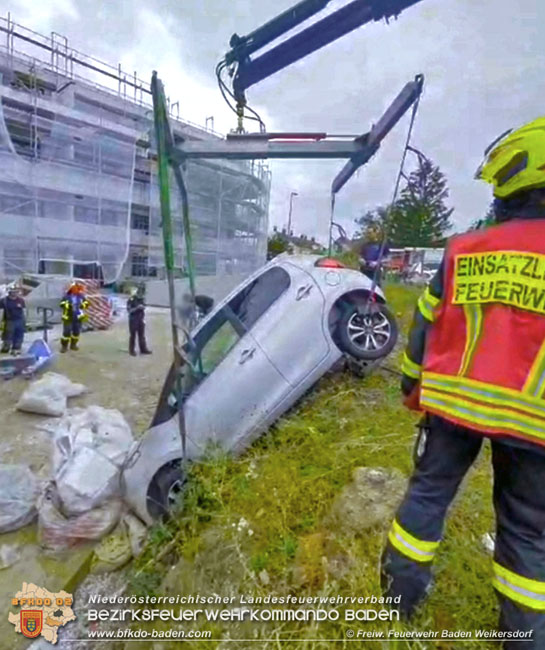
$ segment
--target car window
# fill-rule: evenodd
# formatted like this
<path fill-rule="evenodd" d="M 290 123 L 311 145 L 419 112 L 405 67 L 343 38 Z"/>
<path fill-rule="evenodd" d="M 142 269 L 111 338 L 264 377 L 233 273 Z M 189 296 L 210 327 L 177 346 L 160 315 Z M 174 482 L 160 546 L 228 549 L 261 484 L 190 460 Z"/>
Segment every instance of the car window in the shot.
<path fill-rule="evenodd" d="M 184 348 L 191 361 L 191 367 L 186 366 L 183 374 L 182 391 L 187 397 L 221 362 L 235 345 L 254 324 L 290 286 L 290 276 L 283 268 L 273 267 L 254 280 L 234 297 L 231 301 L 210 318 L 196 333 L 191 347 L 186 344 Z M 169 401 L 171 407 L 176 401 L 174 393 L 170 393 Z"/>
<path fill-rule="evenodd" d="M 230 322 L 226 320 L 207 341 L 201 349 L 200 356 L 202 367 L 202 372 L 207 375 L 222 361 L 232 348 L 238 341 L 240 337 Z"/>
<path fill-rule="evenodd" d="M 184 373 L 184 392 L 189 393 L 218 366 L 244 334 L 244 330 L 228 306 L 226 306 L 216 313 L 196 334 L 190 347 L 187 343 L 184 347 L 191 361 L 191 367 L 187 367 Z"/>
<path fill-rule="evenodd" d="M 251 329 L 255 323 L 290 286 L 290 277 L 286 270 L 278 266 L 276 266 L 268 270 L 253 281 L 231 300 L 229 304 L 234 313 L 247 330 Z"/>

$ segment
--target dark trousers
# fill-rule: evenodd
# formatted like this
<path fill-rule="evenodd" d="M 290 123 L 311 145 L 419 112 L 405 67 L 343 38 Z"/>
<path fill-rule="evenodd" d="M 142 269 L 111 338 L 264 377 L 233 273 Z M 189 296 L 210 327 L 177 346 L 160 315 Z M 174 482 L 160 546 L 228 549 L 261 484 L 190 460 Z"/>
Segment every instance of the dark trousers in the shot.
<path fill-rule="evenodd" d="M 494 583 L 500 603 L 500 628 L 505 631 L 534 630 L 531 641 L 506 642 L 503 648 L 545 648 L 545 488 L 545 454 L 492 440 L 492 456 L 494 475 L 494 505 L 496 516 L 496 538 L 494 558 Z M 415 453 L 415 467 L 407 492 L 399 509 L 382 558 L 382 584 L 386 595 L 401 596 L 401 610 L 409 615 L 430 589 L 432 576 L 431 569 L 433 557 L 425 558 L 426 552 L 432 556 L 435 551 L 428 545 L 441 539 L 446 513 L 464 476 L 478 455 L 483 440 L 481 436 L 433 415 L 429 420 L 429 429 L 416 445 L 421 454 Z M 403 543 L 392 543 L 392 533 Z"/>
<path fill-rule="evenodd" d="M 18 319 L 14 320 L 5 320 L 5 329 L 2 338 L 3 343 L 2 348 L 2 352 L 17 351 L 21 350 L 25 332 L 25 323 L 23 319 Z"/>
<path fill-rule="evenodd" d="M 138 320 L 129 320 L 129 332 L 130 336 L 129 341 L 129 350 L 131 353 L 135 353 L 135 347 L 136 339 L 138 336 L 138 341 L 139 349 L 141 353 L 147 351 L 147 345 L 145 335 L 145 322 L 140 319 Z"/>
<path fill-rule="evenodd" d="M 63 347 L 67 347 L 70 342 L 73 346 L 78 343 L 81 331 L 81 321 L 77 319 L 63 321 L 63 330 L 61 339 L 61 343 Z"/>

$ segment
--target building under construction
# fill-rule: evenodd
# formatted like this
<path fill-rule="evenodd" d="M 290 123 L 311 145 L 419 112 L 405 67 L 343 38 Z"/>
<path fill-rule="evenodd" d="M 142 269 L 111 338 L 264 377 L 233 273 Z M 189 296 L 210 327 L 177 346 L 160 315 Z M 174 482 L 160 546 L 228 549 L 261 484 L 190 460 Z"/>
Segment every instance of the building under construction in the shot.
<path fill-rule="evenodd" d="M 152 132 L 153 126 L 149 83 L 69 47 L 67 39 L 54 33 L 45 37 L 14 23 L 9 17 L 0 21 L 0 281 L 18 277 L 23 272 L 98 278 L 107 283 L 126 278 L 163 278 L 164 271 L 158 188 Z M 264 163 L 219 160 L 188 163 L 186 173 L 190 202 L 194 258 L 197 275 L 248 274 L 266 260 L 270 174 Z M 177 104 L 170 104 L 171 123 L 176 140 L 221 138 L 211 128 L 198 126 L 179 118 Z M 184 277 L 186 271 L 179 199 L 172 191 L 177 277 Z"/>

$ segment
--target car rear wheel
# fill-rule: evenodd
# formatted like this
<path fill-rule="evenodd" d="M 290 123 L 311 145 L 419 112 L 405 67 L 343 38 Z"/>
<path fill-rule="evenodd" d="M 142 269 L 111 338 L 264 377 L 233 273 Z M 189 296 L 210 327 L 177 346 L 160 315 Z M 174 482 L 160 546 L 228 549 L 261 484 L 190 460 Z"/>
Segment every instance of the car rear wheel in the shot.
<path fill-rule="evenodd" d="M 159 469 L 150 483 L 147 496 L 147 506 L 149 514 L 153 519 L 157 519 L 167 516 L 172 510 L 175 505 L 179 505 L 186 481 L 186 477 L 181 468 L 181 460 L 179 459 L 170 462 Z"/>
<path fill-rule="evenodd" d="M 392 350 L 397 342 L 398 332 L 396 320 L 386 306 L 377 302 L 368 306 L 351 304 L 345 310 L 339 321 L 338 328 L 338 339 L 342 351 L 358 359 L 367 360 L 375 360 L 387 356 Z"/>

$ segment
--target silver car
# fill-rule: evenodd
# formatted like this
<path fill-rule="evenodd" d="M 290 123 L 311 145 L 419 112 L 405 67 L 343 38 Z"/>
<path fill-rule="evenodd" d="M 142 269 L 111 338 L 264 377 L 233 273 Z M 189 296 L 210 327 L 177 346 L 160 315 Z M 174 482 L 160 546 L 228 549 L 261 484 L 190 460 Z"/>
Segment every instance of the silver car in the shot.
<path fill-rule="evenodd" d="M 281 255 L 253 274 L 211 311 L 191 333 L 191 344 L 186 344 L 185 351 L 190 362 L 184 366 L 182 385 L 182 406 L 185 419 L 187 460 L 197 460 L 212 442 L 231 452 L 241 452 L 284 413 L 329 370 L 344 356 L 360 363 L 376 363 L 391 351 L 398 339 L 395 320 L 386 307 L 384 294 L 378 286 L 371 297 L 372 281 L 360 272 L 346 268 L 336 260 L 312 255 L 297 256 Z M 149 523 L 166 512 L 184 484 L 180 469 L 181 449 L 174 374 L 172 367 L 164 384 L 152 425 L 131 456 L 124 472 L 126 498 L 141 518 Z"/>

